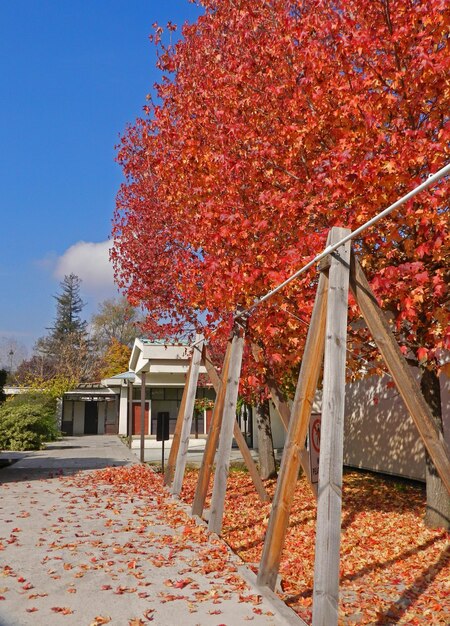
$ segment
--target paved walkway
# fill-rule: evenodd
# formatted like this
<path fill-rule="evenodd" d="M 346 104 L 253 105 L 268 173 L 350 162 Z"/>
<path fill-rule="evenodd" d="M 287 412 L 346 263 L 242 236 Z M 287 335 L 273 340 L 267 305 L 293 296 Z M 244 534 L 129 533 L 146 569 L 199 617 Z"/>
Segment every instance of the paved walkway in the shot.
<path fill-rule="evenodd" d="M 187 455 L 187 465 L 199 467 L 201 463 L 206 443 L 206 437 L 196 438 L 190 438 Z M 162 458 L 162 443 L 149 437 L 145 439 L 144 458 L 146 462 L 160 466 Z M 237 445 L 231 449 L 230 458 L 231 462 L 243 462 L 243 458 Z M 140 458 L 140 437 L 134 437 L 132 443 L 132 450 L 135 454 L 137 458 Z M 171 445 L 173 440 L 165 441 L 164 450 L 164 458 L 166 464 L 170 451 Z M 250 449 L 250 453 L 254 460 L 258 461 L 258 454 L 256 450 Z M 276 452 L 279 459 L 281 456 L 281 451 Z"/>
<path fill-rule="evenodd" d="M 173 499 L 161 486 L 160 477 L 147 467 L 136 464 L 136 456 L 115 436 L 67 437 L 39 452 L 13 454 L 18 461 L 0 470 L 0 626 L 56 625 L 97 626 L 104 623 L 119 626 L 143 626 L 149 623 L 170 626 L 181 623 L 185 626 L 228 626 L 251 622 L 256 625 L 303 624 L 275 595 L 257 589 L 253 575 L 218 537 L 208 534 L 205 526 L 191 519 L 182 503 Z M 0 458 L 11 457 L 11 453 L 0 453 Z M 127 482 L 127 476 L 133 476 L 133 482 Z M 114 482 L 119 472 L 121 481 Z M 111 472 L 113 466 L 120 468 Z"/>

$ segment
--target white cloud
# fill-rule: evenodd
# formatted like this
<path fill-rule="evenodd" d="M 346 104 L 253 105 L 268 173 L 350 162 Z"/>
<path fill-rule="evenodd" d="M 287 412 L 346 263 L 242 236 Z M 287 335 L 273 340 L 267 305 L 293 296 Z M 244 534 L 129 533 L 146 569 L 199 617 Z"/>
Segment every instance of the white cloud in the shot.
<path fill-rule="evenodd" d="M 113 270 L 112 265 L 109 259 L 109 251 L 113 242 L 107 240 L 99 243 L 79 241 L 67 249 L 62 256 L 58 257 L 54 268 L 54 276 L 61 281 L 65 276 L 74 273 L 82 280 L 82 292 L 95 296 L 97 300 L 113 296 L 117 294 L 117 288 L 114 284 L 113 277 Z"/>

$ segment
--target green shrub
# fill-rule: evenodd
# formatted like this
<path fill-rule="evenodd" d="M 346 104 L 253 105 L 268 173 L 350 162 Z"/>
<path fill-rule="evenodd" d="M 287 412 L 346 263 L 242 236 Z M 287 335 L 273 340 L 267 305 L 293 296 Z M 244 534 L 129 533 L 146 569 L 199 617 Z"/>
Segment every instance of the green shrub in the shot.
<path fill-rule="evenodd" d="M 19 451 L 40 449 L 45 441 L 55 440 L 60 434 L 56 426 L 55 411 L 55 402 L 41 394 L 26 394 L 16 396 L 0 406 L 0 449 Z"/>

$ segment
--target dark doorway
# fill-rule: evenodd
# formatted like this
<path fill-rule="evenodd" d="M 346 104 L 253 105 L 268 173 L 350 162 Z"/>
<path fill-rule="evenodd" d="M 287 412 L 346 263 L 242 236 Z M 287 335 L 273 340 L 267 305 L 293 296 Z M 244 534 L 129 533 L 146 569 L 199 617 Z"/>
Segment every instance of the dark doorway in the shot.
<path fill-rule="evenodd" d="M 84 430 L 84 434 L 98 434 L 98 407 L 97 402 L 85 402 L 85 411 Z"/>

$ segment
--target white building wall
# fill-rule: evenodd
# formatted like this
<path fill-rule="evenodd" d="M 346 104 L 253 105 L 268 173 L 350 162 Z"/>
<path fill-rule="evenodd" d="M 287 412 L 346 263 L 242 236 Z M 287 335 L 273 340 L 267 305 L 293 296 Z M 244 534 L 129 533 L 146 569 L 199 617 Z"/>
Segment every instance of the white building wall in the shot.
<path fill-rule="evenodd" d="M 393 380 L 389 376 L 381 377 L 372 377 L 346 385 L 346 394 L 344 436 L 344 465 L 397 475 L 424 481 L 425 475 L 424 449 L 416 427 L 405 406 L 397 390 L 388 384 Z M 444 437 L 450 446 L 450 379 L 443 375 L 441 379 L 441 398 L 443 418 Z M 279 449 L 284 446 L 285 438 L 284 427 L 272 403 L 270 403 L 274 447 Z M 321 413 L 321 398 L 318 392 L 313 405 L 313 413 Z M 257 448 L 256 421 L 254 419 L 254 447 Z"/>
<path fill-rule="evenodd" d="M 424 449 L 416 427 L 403 402 L 396 388 L 387 385 L 393 380 L 387 376 L 381 378 L 373 377 L 347 385 L 346 392 L 346 409 L 344 439 L 344 463 L 351 466 L 393 474 L 420 480 L 425 479 Z M 444 436 L 450 445 L 450 380 L 441 376 L 441 400 L 443 412 Z"/>
<path fill-rule="evenodd" d="M 270 402 L 270 414 L 272 430 L 273 445 L 275 449 L 281 449 L 284 445 L 285 438 L 286 436 L 286 432 L 282 421 L 272 402 Z M 258 445 L 257 426 L 255 418 L 254 419 L 253 430 L 254 434 L 253 441 L 255 449 L 258 449 Z"/>
<path fill-rule="evenodd" d="M 105 432 L 105 424 L 107 416 L 108 408 L 108 402 L 98 402 L 97 404 L 98 416 L 98 434 L 104 434 Z"/>
<path fill-rule="evenodd" d="M 85 402 L 74 402 L 74 408 L 73 435 L 84 435 L 84 418 Z"/>
<path fill-rule="evenodd" d="M 119 405 L 119 426 L 118 433 L 122 435 L 127 435 L 127 391 L 127 386 L 125 385 L 120 388 Z"/>

